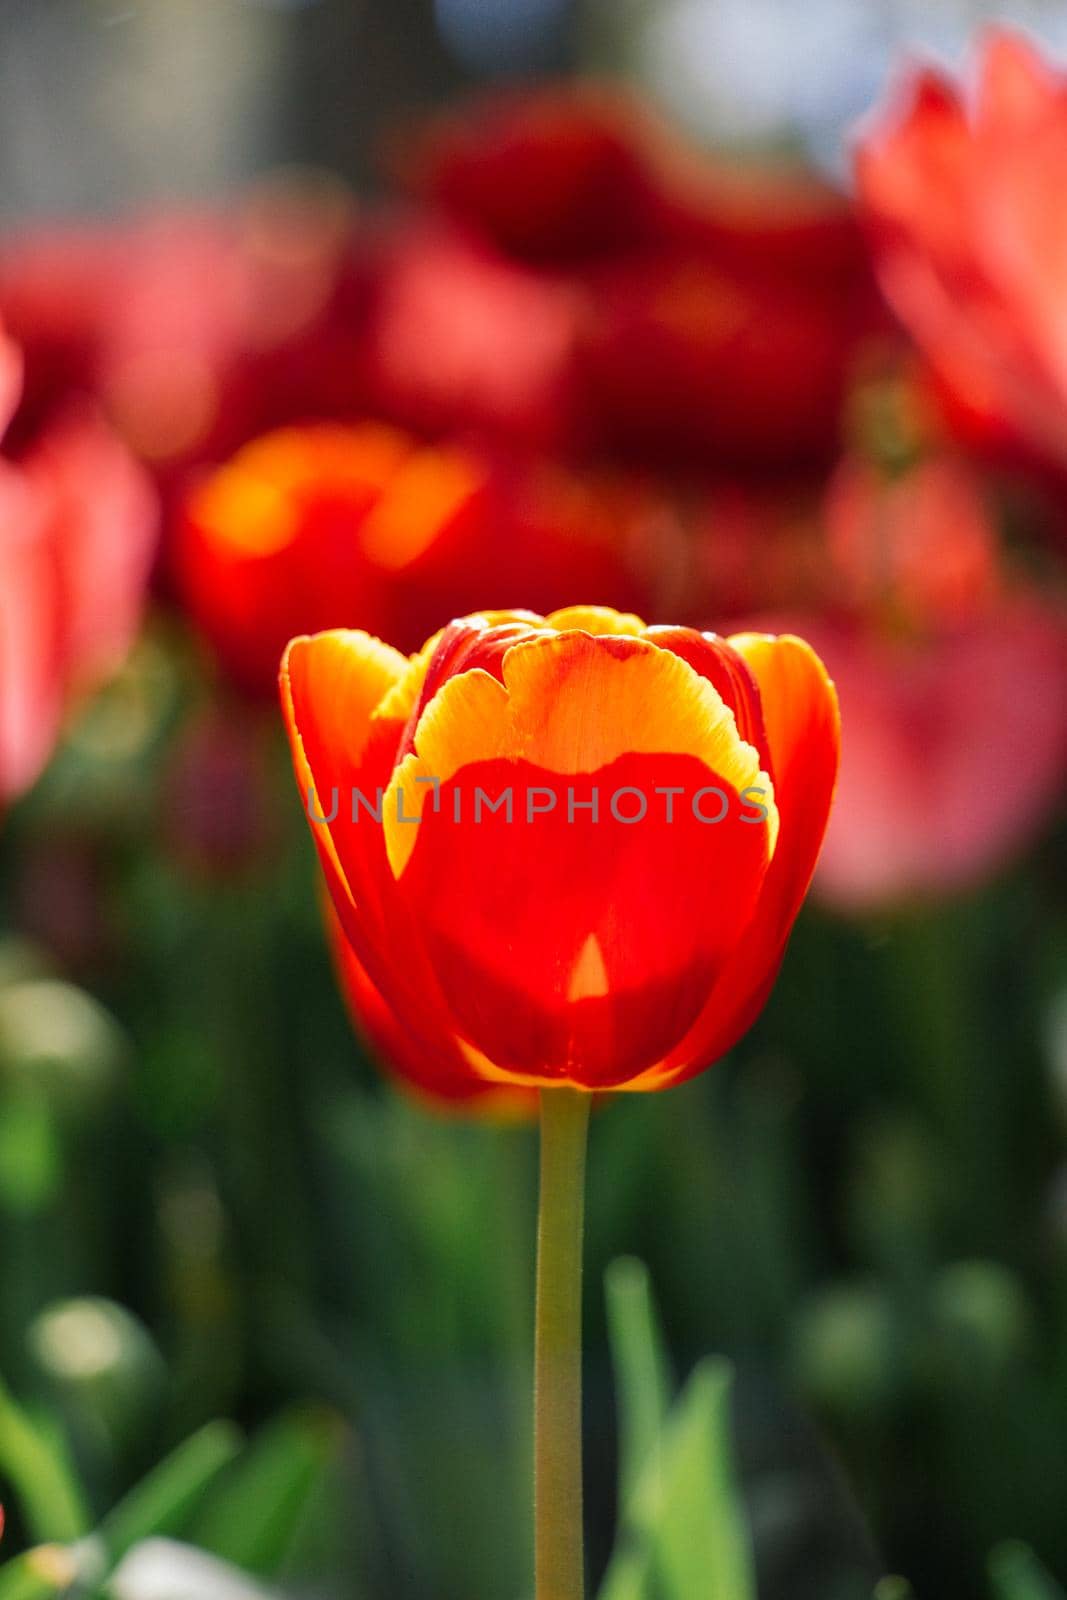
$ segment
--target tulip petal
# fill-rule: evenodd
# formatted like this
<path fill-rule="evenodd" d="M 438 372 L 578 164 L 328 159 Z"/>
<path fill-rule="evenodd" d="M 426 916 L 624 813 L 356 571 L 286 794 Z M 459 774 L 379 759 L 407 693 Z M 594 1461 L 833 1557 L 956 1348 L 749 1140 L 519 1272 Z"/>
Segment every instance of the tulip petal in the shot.
<path fill-rule="evenodd" d="M 639 617 L 631 613 L 621 613 L 609 607 L 576 605 L 555 611 L 546 618 L 546 625 L 559 632 L 579 630 L 595 636 L 614 635 L 639 636 L 645 633 L 647 627 Z"/>
<path fill-rule="evenodd" d="M 768 864 L 768 828 L 753 817 L 742 821 L 738 796 L 728 780 L 691 754 L 628 753 L 589 773 L 561 773 L 524 760 L 492 759 L 464 766 L 440 786 L 438 803 L 425 807 L 399 888 L 460 1035 L 519 1081 L 561 1080 L 601 1089 L 623 1082 L 658 1062 L 689 1029 L 753 914 Z"/>
<path fill-rule="evenodd" d="M 365 846 L 369 819 L 353 822 L 353 792 L 367 793 L 365 770 L 375 728 L 373 714 L 389 692 L 408 674 L 409 662 L 399 651 L 360 631 L 337 630 L 291 641 L 284 655 L 280 676 L 282 707 L 301 792 L 313 826 L 313 834 L 332 895 L 343 917 L 345 904 L 352 905 L 354 888 L 365 879 Z M 402 723 L 394 727 L 397 741 Z"/>
<path fill-rule="evenodd" d="M 712 684 L 733 712 L 740 737 L 755 747 L 766 770 L 773 780 L 773 764 L 767 739 L 759 688 L 752 670 L 732 644 L 714 634 L 684 627 L 657 626 L 649 629 L 646 636 L 658 645 L 677 654 Z"/>
<path fill-rule="evenodd" d="M 746 634 L 728 640 L 750 667 L 759 685 L 774 771 L 781 826 L 776 850 L 753 919 L 711 993 L 700 1019 L 687 1037 L 657 1070 L 629 1084 L 627 1088 L 659 1088 L 693 1075 L 729 1050 L 760 1013 L 777 975 L 790 932 L 814 871 L 836 787 L 840 742 L 840 722 L 835 688 L 817 654 L 797 637 Z"/>
<path fill-rule="evenodd" d="M 324 910 L 328 938 L 340 984 L 354 1027 L 407 1089 L 437 1109 L 452 1107 L 468 1112 L 477 1109 L 498 1118 L 530 1114 L 535 1105 L 529 1092 L 509 1086 L 500 1086 L 480 1076 L 449 1034 L 439 1032 L 431 1049 L 407 1027 L 374 984 L 347 937 L 333 906 L 327 899 Z"/>
<path fill-rule="evenodd" d="M 342 630 L 292 640 L 283 660 L 281 676 L 282 703 L 298 780 L 332 902 L 356 955 L 386 1003 L 403 1017 L 430 1061 L 451 1024 L 441 1011 L 437 982 L 428 967 L 405 904 L 391 890 L 382 829 L 372 814 L 388 783 L 405 722 L 403 715 L 391 715 L 398 698 L 411 697 L 424 666 L 419 656 L 411 660 L 364 632 Z"/>
<path fill-rule="evenodd" d="M 676 654 L 637 637 L 579 633 L 538 634 L 511 647 L 502 660 L 503 682 L 481 670 L 450 678 L 426 707 L 415 734 L 415 749 L 397 769 L 386 801 L 384 818 L 388 856 L 396 877 L 402 873 L 415 843 L 413 828 L 401 819 L 421 817 L 432 782 L 446 783 L 463 767 L 494 758 L 525 761 L 556 774 L 590 773 L 627 754 L 691 753 L 738 792 L 759 786 L 767 797 L 769 848 L 773 852 L 778 823 L 771 779 L 760 769 L 758 752 L 739 736 L 734 715 L 714 686 Z"/>

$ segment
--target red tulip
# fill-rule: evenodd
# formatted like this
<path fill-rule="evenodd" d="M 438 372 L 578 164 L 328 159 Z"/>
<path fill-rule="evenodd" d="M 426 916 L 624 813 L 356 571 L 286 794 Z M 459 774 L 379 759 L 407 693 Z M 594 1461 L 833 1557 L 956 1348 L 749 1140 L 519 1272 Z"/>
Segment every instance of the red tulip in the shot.
<path fill-rule="evenodd" d="M 0 795 L 8 800 L 34 781 L 52 749 L 66 708 L 73 697 L 92 688 L 120 664 L 136 633 L 155 546 L 156 506 L 151 487 L 122 444 L 93 413 L 73 411 L 51 423 L 17 466 L 0 463 Z"/>
<path fill-rule="evenodd" d="M 1067 272 L 1067 239 L 1061 202 L 1067 180 L 1067 77 L 1043 61 L 1029 41 L 995 30 L 986 35 L 975 85 L 965 92 L 935 69 L 913 69 L 883 110 L 864 131 L 858 146 L 856 167 L 860 196 L 868 214 L 882 285 L 897 312 L 968 413 L 1000 422 L 1067 467 L 1067 306 L 1062 289 Z"/>
<path fill-rule="evenodd" d="M 357 403 L 359 370 L 347 322 L 358 308 L 339 308 L 353 273 L 353 203 L 338 183 L 277 181 L 261 183 L 225 213 L 207 209 L 160 211 L 111 225 L 54 225 L 12 236 L 0 244 L 0 298 L 12 332 L 27 351 L 29 419 L 34 424 L 72 390 L 94 393 L 126 441 L 160 474 L 233 450 L 252 433 L 283 419 Z"/>
<path fill-rule="evenodd" d="M 426 433 L 475 430 L 499 438 L 549 447 L 565 444 L 582 430 L 574 383 L 575 350 L 585 302 L 577 286 L 562 278 L 536 273 L 464 234 L 424 223 L 381 229 L 372 252 L 371 289 L 361 353 L 368 403 L 373 410 Z"/>
<path fill-rule="evenodd" d="M 593 1089 L 664 1087 L 710 1064 L 751 1024 L 769 992 L 817 856 L 834 787 L 838 733 L 834 690 L 814 653 L 798 639 L 746 635 L 727 641 L 687 629 L 654 628 L 605 609 L 577 607 L 544 620 L 529 612 L 477 615 L 452 624 L 410 660 L 363 633 L 333 632 L 293 641 L 282 668 L 282 699 L 297 772 L 333 903 L 357 959 L 391 1018 L 412 1037 L 411 1068 L 431 1093 L 443 1077 L 524 1087 L 567 1084 Z"/>
<path fill-rule="evenodd" d="M 5 334 L 0 326 L 0 439 L 3 435 L 20 401 L 22 389 L 23 367 L 21 354 L 17 346 Z"/>
<path fill-rule="evenodd" d="M 515 383 L 531 368 L 530 345 L 541 353 L 536 382 L 525 381 L 527 406 L 539 405 L 540 437 L 545 439 L 544 396 L 554 396 L 558 437 L 572 447 L 685 469 L 759 468 L 762 473 L 828 459 L 839 445 L 841 405 L 857 342 L 883 323 L 860 229 L 847 201 L 801 170 L 731 165 L 688 146 L 638 101 L 582 85 L 497 97 L 438 120 L 408 141 L 398 166 L 411 191 L 438 206 L 508 262 L 530 301 L 528 331 L 516 330 L 508 347 L 521 352 Z M 411 312 L 404 348 L 425 365 L 424 348 L 449 350 L 447 313 L 423 322 L 428 344 L 419 345 L 419 318 Z M 487 280 L 488 328 L 495 330 L 500 311 Z M 473 271 L 463 304 L 477 302 Z"/>
<path fill-rule="evenodd" d="M 647 242 L 656 234 L 661 212 L 652 153 L 660 132 L 647 108 L 622 93 L 590 85 L 568 85 L 527 92 L 501 94 L 435 118 L 396 141 L 393 167 L 409 191 L 448 210 L 458 221 L 517 259 L 559 267 L 619 252 Z"/>
<path fill-rule="evenodd" d="M 663 465 L 778 470 L 827 459 L 839 446 L 840 418 L 852 356 L 865 319 L 852 294 L 835 283 L 816 285 L 720 264 L 713 256 L 662 252 L 605 268 L 593 286 L 578 359 L 581 395 L 604 447 Z"/>

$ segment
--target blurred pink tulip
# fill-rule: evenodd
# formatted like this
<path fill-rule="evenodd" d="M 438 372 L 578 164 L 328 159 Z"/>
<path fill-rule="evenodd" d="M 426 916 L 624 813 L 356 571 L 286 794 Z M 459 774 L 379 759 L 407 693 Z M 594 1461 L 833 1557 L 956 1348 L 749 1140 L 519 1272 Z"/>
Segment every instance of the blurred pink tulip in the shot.
<path fill-rule="evenodd" d="M 157 521 L 155 497 L 147 477 L 115 435 L 91 409 L 71 409 L 51 422 L 28 448 L 19 463 L 0 462 L 0 800 L 10 800 L 33 782 L 49 757 L 71 698 L 94 687 L 119 666 L 136 633 L 154 553 Z"/>
<path fill-rule="evenodd" d="M 912 68 L 881 111 L 861 131 L 856 157 L 857 187 L 868 217 L 881 281 L 887 297 L 966 412 L 992 429 L 1008 429 L 1067 470 L 1067 239 L 1062 200 L 1067 179 L 1067 78 L 1021 36 L 993 29 L 985 35 L 973 86 L 961 87 L 933 68 Z"/>
<path fill-rule="evenodd" d="M 837 683 L 844 731 L 838 798 L 814 884 L 817 896 L 846 911 L 870 910 L 965 890 L 998 870 L 1027 845 L 1061 796 L 1067 769 L 1067 611 L 1054 594 L 1040 594 L 1030 579 L 1011 572 L 1000 543 L 992 496 L 979 471 L 954 455 L 933 455 L 889 477 L 859 459 L 845 459 L 830 482 L 823 509 L 822 590 L 813 610 L 788 613 L 788 623 L 810 638 Z"/>
<path fill-rule="evenodd" d="M 852 912 L 961 891 L 991 875 L 1025 847 L 1061 792 L 1067 764 L 1067 624 L 1033 597 L 1024 597 L 960 628 L 916 640 L 813 620 L 808 632 L 837 684 L 845 729 L 837 804 L 816 877 L 815 893 L 825 901 Z"/>

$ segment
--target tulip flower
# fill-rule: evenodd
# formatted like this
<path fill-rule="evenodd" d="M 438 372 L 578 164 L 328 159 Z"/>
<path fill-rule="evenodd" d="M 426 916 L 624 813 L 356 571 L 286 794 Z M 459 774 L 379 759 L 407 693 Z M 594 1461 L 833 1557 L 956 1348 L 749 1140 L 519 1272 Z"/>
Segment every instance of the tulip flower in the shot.
<path fill-rule="evenodd" d="M 743 635 L 729 640 L 683 628 L 645 626 L 638 618 L 597 607 L 575 607 L 544 618 L 529 612 L 482 613 L 453 622 L 410 659 L 365 633 L 339 630 L 293 640 L 282 663 L 281 694 L 297 777 L 357 986 L 364 984 L 382 1028 L 404 1036 L 404 1066 L 430 1093 L 496 1085 L 541 1092 L 542 1126 L 537 1328 L 536 1587 L 541 1600 L 573 1600 L 582 1593 L 580 1423 L 580 1249 L 585 1128 L 594 1092 L 665 1088 L 704 1068 L 731 1047 L 758 1014 L 770 990 L 818 855 L 837 775 L 838 721 L 834 689 L 816 655 L 799 638 Z"/>
<path fill-rule="evenodd" d="M 0 326 L 0 436 L 2 436 L 19 403 L 22 385 L 22 360 L 20 350 L 4 333 Z"/>
<path fill-rule="evenodd" d="M 868 286 L 842 283 L 835 276 L 815 283 L 717 260 L 713 254 L 673 251 L 603 267 L 594 276 L 577 362 L 585 409 L 605 448 L 661 466 L 785 469 L 826 461 L 836 448 L 852 354 L 869 321 Z"/>
<path fill-rule="evenodd" d="M 1022 594 L 1003 601 L 994 615 L 912 638 L 853 621 L 814 619 L 805 624 L 834 673 L 849 730 L 841 771 L 841 800 L 829 829 L 814 891 L 827 903 L 852 914 L 960 893 L 984 880 L 1023 850 L 1046 820 L 1067 776 L 1067 620 L 1035 596 Z M 1001 739 L 989 741 L 989 720 L 999 706 L 1007 719 Z"/>
<path fill-rule="evenodd" d="M 757 164 L 719 159 L 680 137 L 642 98 L 599 84 L 570 82 L 488 95 L 457 110 L 434 115 L 394 142 L 392 168 L 403 189 L 455 219 L 465 232 L 491 241 L 506 257 L 543 268 L 572 270 L 666 246 L 696 249 L 730 262 L 813 277 L 853 272 L 866 256 L 856 220 L 848 201 L 796 164 Z"/>
<path fill-rule="evenodd" d="M 369 409 L 432 436 L 457 429 L 546 448 L 557 448 L 580 436 L 582 421 L 576 410 L 574 355 L 585 299 L 576 285 L 509 260 L 485 244 L 447 227 L 422 223 L 380 229 L 368 257 L 370 288 L 359 356 Z"/>
<path fill-rule="evenodd" d="M 859 194 L 867 212 L 882 285 L 892 305 L 967 412 L 1004 426 L 1062 467 L 1067 463 L 1067 309 L 1062 290 L 1065 265 L 1064 240 L 1059 220 L 1067 171 L 1067 78 L 1022 37 L 994 29 L 985 36 L 974 90 L 964 91 L 937 69 L 913 69 L 858 140 L 856 167 Z"/>
<path fill-rule="evenodd" d="M 663 218 L 653 154 L 661 131 L 643 103 L 596 85 L 570 85 L 488 96 L 480 103 L 434 117 L 396 139 L 392 166 L 403 185 L 421 199 L 441 206 L 467 229 L 494 240 L 506 254 L 543 265 L 571 264 L 641 245 L 654 236 Z"/>
<path fill-rule="evenodd" d="M 437 385 L 422 384 L 441 407 L 451 371 L 452 422 L 465 411 L 480 425 L 492 398 L 497 425 L 506 412 L 543 441 L 555 433 L 569 448 L 679 469 L 782 469 L 828 461 L 839 443 L 841 408 L 857 345 L 885 323 L 858 220 L 847 200 L 799 168 L 731 164 L 690 147 L 638 100 L 587 86 L 500 95 L 431 121 L 402 144 L 396 167 L 408 189 L 458 223 L 465 233 L 450 254 L 416 255 L 406 277 L 424 291 L 403 296 L 406 320 L 389 322 L 398 345 L 396 393 L 410 401 L 422 370 L 432 370 Z M 505 375 L 475 356 L 518 320 L 522 304 L 527 312 L 508 343 L 520 359 Z M 438 310 L 449 279 L 462 287 L 453 324 Z M 466 304 L 480 304 L 480 320 L 463 315 Z"/>
<path fill-rule="evenodd" d="M 163 481 L 175 478 L 192 464 L 217 458 L 262 429 L 298 416 L 351 407 L 361 394 L 348 314 L 341 315 L 340 302 L 353 293 L 353 201 L 335 180 L 279 178 L 258 183 L 225 212 L 204 208 L 151 211 L 116 224 L 48 224 L 15 233 L 0 241 L 0 299 L 10 331 L 27 353 L 27 411 L 35 424 L 72 391 L 93 393 L 120 435 Z"/>
<path fill-rule="evenodd" d="M 829 485 L 822 510 L 822 591 L 778 613 L 762 614 L 763 625 L 797 627 L 814 644 L 834 675 L 849 733 L 842 759 L 838 803 L 829 827 L 812 892 L 846 913 L 867 912 L 961 892 L 986 878 L 1022 849 L 1046 819 L 1067 775 L 1067 615 L 1056 595 L 1041 594 L 1027 576 L 1012 571 L 1001 546 L 990 484 L 965 458 L 936 451 L 889 475 L 853 456 L 843 459 Z M 1003 735 L 991 742 L 986 731 L 999 706 Z"/>
<path fill-rule="evenodd" d="M 407 433 L 376 422 L 357 425 L 320 424 L 279 430 L 254 441 L 191 488 L 174 542 L 178 591 L 233 678 L 250 693 L 273 691 L 283 647 L 293 635 L 351 622 L 413 648 L 440 618 L 470 606 L 488 571 L 495 582 L 548 607 L 579 583 L 593 586 L 620 603 L 636 603 L 646 591 L 626 544 L 651 546 L 659 509 L 646 493 L 616 478 L 579 476 L 538 460 L 513 460 L 461 445 L 426 445 Z"/>
<path fill-rule="evenodd" d="M 121 442 L 92 410 L 72 409 L 51 419 L 17 462 L 0 461 L 0 801 L 10 800 L 30 786 L 42 769 L 57 738 L 68 705 L 116 670 L 136 634 L 155 548 L 156 504 L 150 485 Z"/>

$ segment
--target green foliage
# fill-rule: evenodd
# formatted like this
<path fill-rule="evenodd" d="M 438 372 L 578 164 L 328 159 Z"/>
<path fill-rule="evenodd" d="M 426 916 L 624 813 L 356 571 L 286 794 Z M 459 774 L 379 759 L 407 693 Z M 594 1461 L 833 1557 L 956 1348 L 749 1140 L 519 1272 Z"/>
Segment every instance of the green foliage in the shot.
<path fill-rule="evenodd" d="M 734 1467 L 730 1409 L 732 1370 L 727 1362 L 706 1360 L 697 1367 L 675 1405 L 668 1411 L 665 1361 L 655 1322 L 647 1274 L 637 1263 L 619 1262 L 610 1271 L 608 1284 L 622 1425 L 618 1548 L 600 1592 L 600 1600 L 756 1600 L 749 1532 Z"/>
<path fill-rule="evenodd" d="M 339 1419 L 324 1413 L 294 1414 L 278 1418 L 246 1444 L 237 1428 L 222 1422 L 209 1423 L 184 1442 L 124 1497 L 90 1537 L 82 1537 L 85 1525 L 72 1522 L 70 1507 L 55 1506 L 50 1522 L 52 1542 L 40 1545 L 0 1568 L 0 1600 L 40 1600 L 78 1585 L 78 1592 L 105 1593 L 116 1572 L 153 1541 L 185 1539 L 233 1571 L 267 1579 L 281 1575 L 337 1464 L 346 1433 Z M 54 1463 L 51 1475 L 16 1483 L 27 1519 L 40 1532 L 38 1497 L 52 1496 L 58 1483 Z"/>
<path fill-rule="evenodd" d="M 991 1555 L 989 1565 L 990 1581 L 994 1600 L 1064 1600 L 1064 1591 L 1054 1581 L 1027 1546 L 1015 1541 L 1002 1544 Z"/>
<path fill-rule="evenodd" d="M 101 1528 L 101 1536 L 111 1564 L 117 1564 L 134 1545 L 150 1536 L 176 1536 L 183 1533 L 224 1468 L 236 1459 L 242 1444 L 240 1433 L 228 1423 L 217 1422 L 206 1425 L 172 1453 L 109 1514 Z"/>
<path fill-rule="evenodd" d="M 47 1419 L 30 1417 L 0 1382 L 0 1473 L 15 1486 L 29 1530 L 36 1540 L 74 1540 L 87 1530 L 88 1522 L 84 1500 L 63 1442 Z"/>
<path fill-rule="evenodd" d="M 255 1576 L 272 1577 L 282 1572 L 310 1505 L 324 1493 L 345 1442 L 345 1429 L 336 1415 L 322 1413 L 284 1415 L 265 1427 L 224 1472 L 191 1524 L 191 1539 L 199 1547 Z"/>
<path fill-rule="evenodd" d="M 661 1473 L 661 1440 L 670 1400 L 671 1386 L 668 1363 L 656 1317 L 647 1269 L 638 1261 L 630 1257 L 610 1264 L 605 1279 L 609 1328 L 616 1383 L 616 1399 L 619 1421 L 619 1516 L 624 1525 L 635 1511 L 639 1493 L 648 1483 L 656 1483 Z"/>

